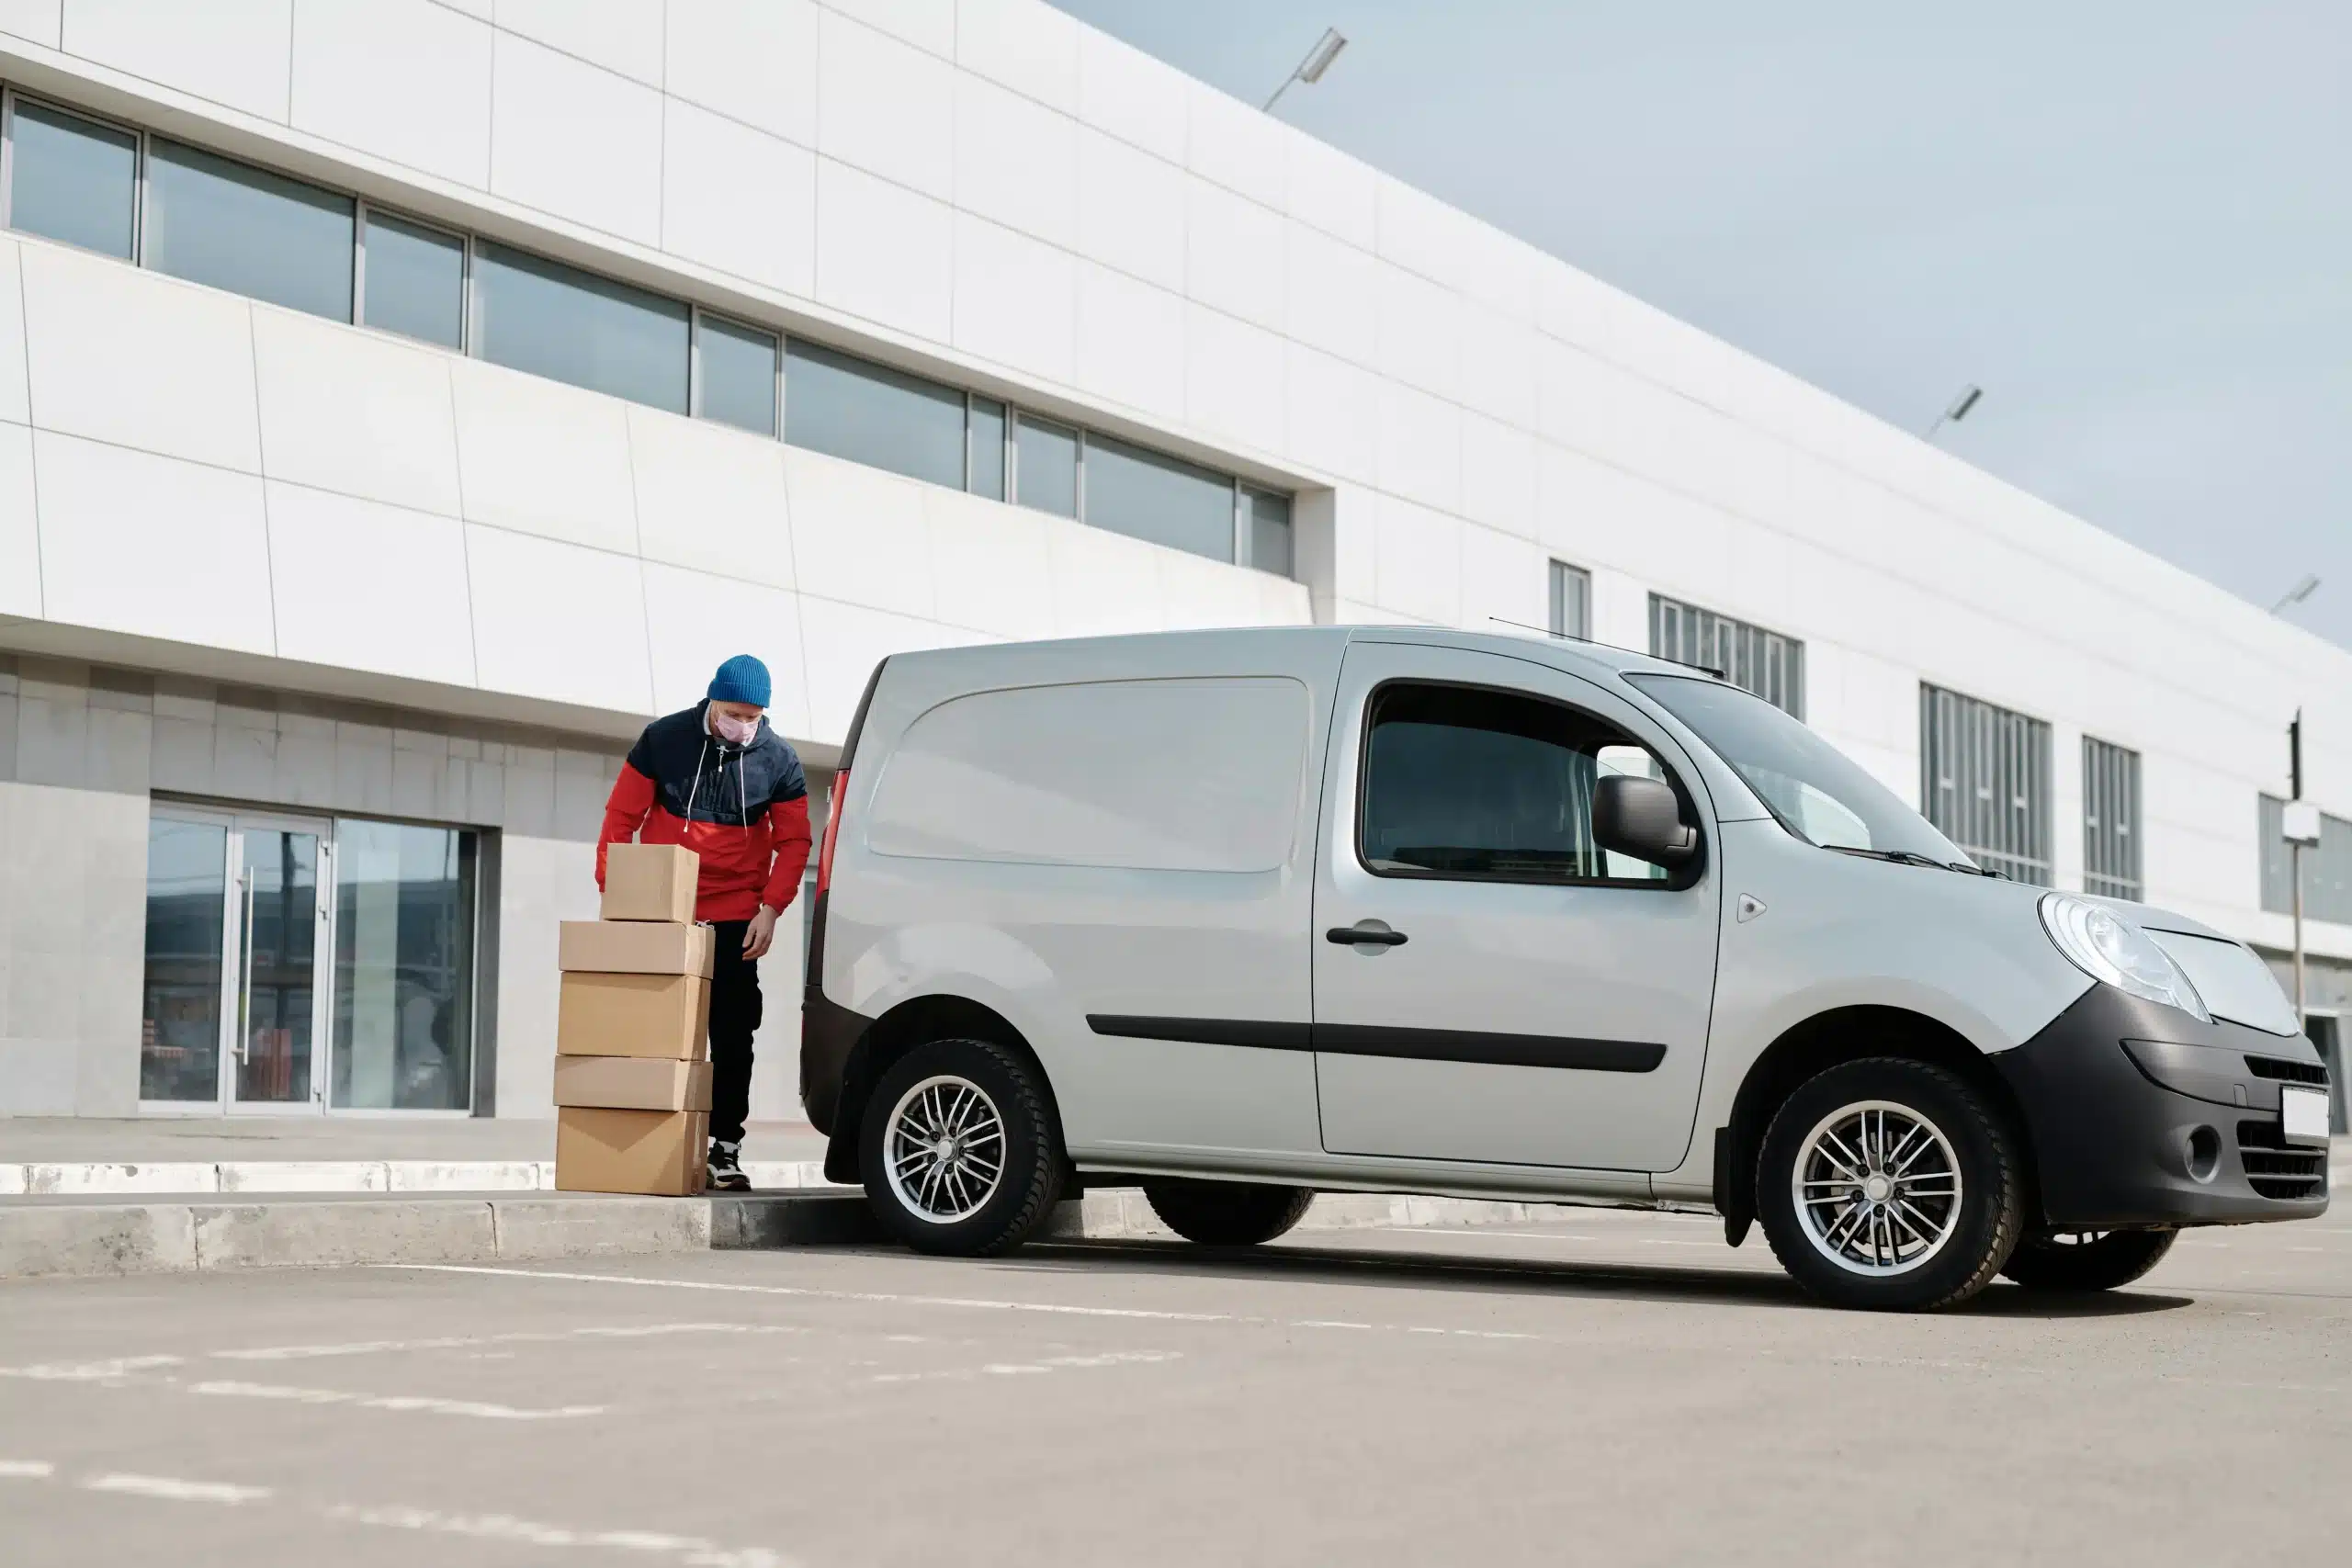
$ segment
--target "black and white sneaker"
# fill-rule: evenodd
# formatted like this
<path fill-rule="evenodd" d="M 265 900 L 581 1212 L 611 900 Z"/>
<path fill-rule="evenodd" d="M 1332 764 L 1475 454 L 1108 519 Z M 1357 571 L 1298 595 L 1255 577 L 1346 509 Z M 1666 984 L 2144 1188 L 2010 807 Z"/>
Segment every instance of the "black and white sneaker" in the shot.
<path fill-rule="evenodd" d="M 751 1183 L 741 1168 L 739 1158 L 740 1145 L 713 1141 L 710 1145 L 707 1162 L 707 1184 L 710 1190 L 745 1192 L 751 1191 Z"/>

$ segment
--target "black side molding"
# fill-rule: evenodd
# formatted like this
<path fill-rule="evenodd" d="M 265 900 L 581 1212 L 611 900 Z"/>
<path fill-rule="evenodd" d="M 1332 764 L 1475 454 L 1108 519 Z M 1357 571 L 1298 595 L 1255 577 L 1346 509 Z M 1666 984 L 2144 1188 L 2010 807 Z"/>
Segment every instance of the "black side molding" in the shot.
<path fill-rule="evenodd" d="M 1149 1016 L 1089 1014 L 1086 1018 L 1091 1031 L 1101 1035 L 1298 1051 L 1314 1051 L 1311 1024 L 1298 1023 Z"/>
<path fill-rule="evenodd" d="M 1645 1073 L 1656 1069 L 1667 1053 L 1664 1043 L 1474 1032 L 1359 1025 L 1314 1024 L 1194 1018 L 1089 1014 L 1087 1022 L 1096 1034 L 1355 1055 L 1592 1071 Z"/>

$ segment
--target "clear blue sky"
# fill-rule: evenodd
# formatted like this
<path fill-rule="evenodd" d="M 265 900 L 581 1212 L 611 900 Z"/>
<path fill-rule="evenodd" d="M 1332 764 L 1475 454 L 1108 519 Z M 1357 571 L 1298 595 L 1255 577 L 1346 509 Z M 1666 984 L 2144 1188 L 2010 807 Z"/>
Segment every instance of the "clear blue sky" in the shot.
<path fill-rule="evenodd" d="M 1962 382 L 1981 383 L 1986 398 L 1944 442 L 1970 460 L 2267 608 L 2305 570 L 2325 579 L 2298 623 L 2352 647 L 2352 3 L 2343 0 L 1986 0 L 1961 6 L 1815 0 L 1056 0 L 1065 10 L 1245 99 L 1261 103 L 1328 24 L 1349 35 L 1351 46 L 1319 85 L 1293 87 L 1276 112 L 1296 125 L 1894 423 L 1922 430 Z"/>

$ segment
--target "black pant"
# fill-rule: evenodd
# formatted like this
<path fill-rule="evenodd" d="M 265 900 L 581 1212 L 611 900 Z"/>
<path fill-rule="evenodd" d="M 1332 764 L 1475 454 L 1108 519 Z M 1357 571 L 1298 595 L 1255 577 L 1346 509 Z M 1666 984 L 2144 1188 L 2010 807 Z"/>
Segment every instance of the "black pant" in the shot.
<path fill-rule="evenodd" d="M 753 1059 L 752 1041 L 763 1013 L 756 961 L 745 959 L 742 950 L 749 921 L 743 920 L 715 921 L 715 961 L 710 993 L 708 1029 L 713 1077 L 709 1135 L 716 1142 L 738 1143 L 743 1138 Z"/>

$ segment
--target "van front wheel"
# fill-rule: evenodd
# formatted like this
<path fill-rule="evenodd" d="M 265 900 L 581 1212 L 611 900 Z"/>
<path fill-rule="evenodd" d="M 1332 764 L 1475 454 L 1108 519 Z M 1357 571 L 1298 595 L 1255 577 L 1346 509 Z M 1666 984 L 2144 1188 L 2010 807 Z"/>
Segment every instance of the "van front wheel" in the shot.
<path fill-rule="evenodd" d="M 955 1039 L 931 1042 L 912 1048 L 884 1075 L 869 1100 L 860 1135 L 860 1157 L 869 1205 L 888 1232 L 919 1251 L 962 1257 L 994 1256 L 1020 1246 L 1052 1211 L 1062 1184 L 1058 1141 L 1046 1092 L 1034 1069 L 1016 1053 L 991 1042 Z"/>
<path fill-rule="evenodd" d="M 1911 1312 L 1952 1306 L 1973 1297 L 2007 1263 L 2023 1230 L 2023 1178 L 2013 1137 L 2005 1123 L 1967 1083 L 1943 1068 L 1907 1059 L 1871 1058 L 1833 1066 L 1800 1086 L 1780 1108 L 1766 1132 L 1757 1176 L 1757 1210 L 1768 1239 L 1785 1269 L 1809 1291 L 1835 1305 Z"/>
<path fill-rule="evenodd" d="M 1169 1179 L 1144 1182 L 1143 1190 L 1155 1213 L 1178 1235 L 1199 1245 L 1217 1247 L 1250 1247 L 1272 1241 L 1295 1226 L 1307 1211 L 1315 1195 L 1311 1190 L 1261 1184 Z"/>

